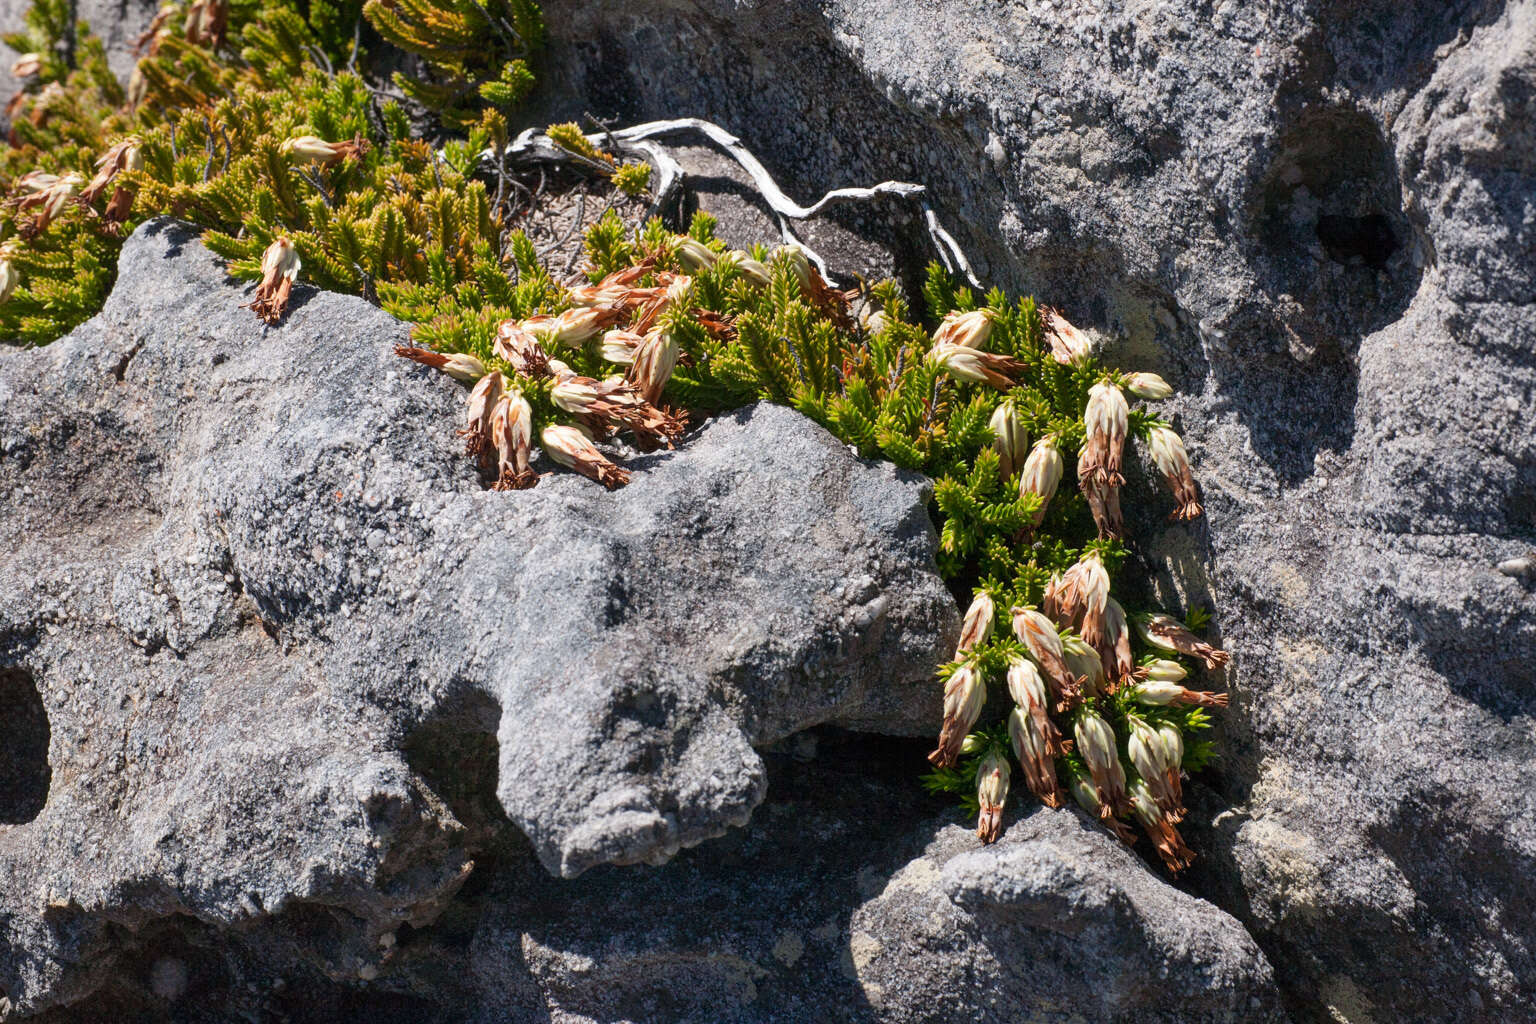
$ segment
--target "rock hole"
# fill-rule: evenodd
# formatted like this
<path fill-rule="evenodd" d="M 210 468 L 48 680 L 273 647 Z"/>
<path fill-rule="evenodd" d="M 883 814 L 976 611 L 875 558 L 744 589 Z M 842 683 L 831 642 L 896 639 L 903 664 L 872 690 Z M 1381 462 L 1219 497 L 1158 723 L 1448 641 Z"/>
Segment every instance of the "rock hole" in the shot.
<path fill-rule="evenodd" d="M 1359 337 L 1398 318 L 1417 289 L 1422 260 L 1414 255 L 1427 247 L 1404 211 L 1402 191 L 1391 147 L 1373 118 L 1349 107 L 1313 105 L 1302 110 L 1282 136 L 1260 187 L 1259 229 L 1267 260 L 1260 270 L 1291 342 L 1292 355 L 1305 361 L 1317 352 L 1351 355 Z"/>
<path fill-rule="evenodd" d="M 402 751 L 409 766 L 418 774 L 467 830 L 466 845 L 473 850 L 492 844 L 512 826 L 497 797 L 499 750 L 497 733 L 501 712 L 494 699 L 474 690 L 444 703 L 433 716 L 419 724 L 408 737 Z"/>
<path fill-rule="evenodd" d="M 20 825 L 33 821 L 45 806 L 51 781 L 51 768 L 48 759 L 51 729 L 43 701 L 32 675 L 22 669 L 0 669 L 0 824 Z"/>
<path fill-rule="evenodd" d="M 1349 265 L 1359 263 L 1378 270 L 1386 267 L 1389 260 L 1400 246 L 1387 215 L 1372 213 L 1362 216 L 1321 215 L 1318 219 L 1316 234 L 1330 260 Z"/>

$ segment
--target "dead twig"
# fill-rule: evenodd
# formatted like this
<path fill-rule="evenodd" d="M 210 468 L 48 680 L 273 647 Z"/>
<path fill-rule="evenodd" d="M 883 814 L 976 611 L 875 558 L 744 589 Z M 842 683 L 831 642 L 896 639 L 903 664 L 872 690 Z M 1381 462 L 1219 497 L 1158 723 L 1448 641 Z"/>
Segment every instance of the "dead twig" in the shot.
<path fill-rule="evenodd" d="M 594 145 L 619 155 L 645 159 L 655 170 L 659 179 L 653 190 L 653 202 L 647 216 L 657 214 L 681 186 L 684 176 L 681 167 L 664 149 L 649 140 L 678 133 L 698 133 L 725 152 L 748 174 L 757 190 L 777 218 L 784 241 L 798 244 L 824 277 L 829 275 L 824 259 L 796 239 L 789 222 L 811 218 L 833 203 L 870 201 L 886 196 L 919 200 L 927 231 L 946 269 L 964 276 L 974 287 L 983 288 L 957 241 L 943 228 L 930 204 L 925 201 L 926 187 L 911 182 L 887 181 L 868 187 L 848 187 L 830 190 L 809 206 L 796 203 L 779 186 L 762 162 L 735 136 L 714 123 L 697 118 L 682 118 L 651 122 L 616 130 L 606 128 L 587 137 Z M 529 129 L 521 133 L 502 154 L 487 149 L 480 159 L 511 160 L 528 163 L 595 163 L 587 158 L 564 149 L 540 131 Z"/>

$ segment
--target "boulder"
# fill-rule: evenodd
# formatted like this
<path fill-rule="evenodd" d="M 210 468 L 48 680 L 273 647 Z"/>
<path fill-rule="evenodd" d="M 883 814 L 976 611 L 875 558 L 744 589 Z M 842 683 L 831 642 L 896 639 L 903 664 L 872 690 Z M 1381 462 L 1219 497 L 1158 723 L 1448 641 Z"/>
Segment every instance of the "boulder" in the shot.
<path fill-rule="evenodd" d="M 443 795 L 464 782 L 443 760 L 465 744 L 498 750 L 484 784 L 548 870 L 571 877 L 595 865 L 655 862 L 746 821 L 765 793 L 760 746 L 823 722 L 913 736 L 935 729 L 940 695 L 931 673 L 956 641 L 959 610 L 935 572 L 925 479 L 858 459 L 822 429 L 785 408 L 761 406 L 707 422 L 677 450 L 630 460 L 636 479 L 619 493 L 562 470 L 525 493 L 488 492 L 452 437 L 464 389 L 391 353 L 407 328 L 359 299 L 302 290 L 285 324 L 267 329 L 239 306 L 245 293 L 182 224 L 148 223 L 125 244 L 118 282 L 104 312 L 54 345 L 0 357 L 0 782 L 0 987 L 24 1010 L 75 998 L 111 977 L 115 936 L 181 917 L 228 929 L 316 904 L 350 916 L 352 940 L 305 947 L 331 977 L 357 977 L 381 931 L 430 922 L 472 869 L 471 842 Z"/>

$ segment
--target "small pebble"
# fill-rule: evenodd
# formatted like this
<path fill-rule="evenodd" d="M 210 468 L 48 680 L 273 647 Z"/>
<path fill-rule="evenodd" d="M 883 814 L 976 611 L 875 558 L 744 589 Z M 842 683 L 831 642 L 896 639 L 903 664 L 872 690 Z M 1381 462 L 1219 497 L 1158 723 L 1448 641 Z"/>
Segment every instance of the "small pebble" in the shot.
<path fill-rule="evenodd" d="M 1530 578 L 1536 574 L 1536 551 L 1524 556 L 1509 559 L 1499 562 L 1497 566 L 1498 571 L 1507 576 L 1521 578 Z"/>

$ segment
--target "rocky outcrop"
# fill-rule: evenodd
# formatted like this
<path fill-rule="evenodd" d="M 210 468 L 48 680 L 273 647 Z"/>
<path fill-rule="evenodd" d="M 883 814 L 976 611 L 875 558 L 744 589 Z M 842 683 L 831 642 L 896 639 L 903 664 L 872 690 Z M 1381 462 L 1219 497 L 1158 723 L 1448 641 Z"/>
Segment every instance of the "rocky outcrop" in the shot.
<path fill-rule="evenodd" d="M 127 240 L 115 293 L 100 316 L 50 347 L 0 357 L 0 930 L 0 1016 L 62 1021 L 354 1020 L 378 1012 L 418 1021 L 910 1021 L 1074 1012 L 1087 1021 L 1281 1021 L 1272 967 L 1235 919 L 1164 882 L 1074 811 L 1035 811 L 987 850 L 915 781 L 925 745 L 844 732 L 824 723 L 899 735 L 933 732 L 938 700 L 930 672 L 954 644 L 959 610 L 935 575 L 925 481 L 856 457 L 800 415 L 767 405 L 709 421 L 674 452 L 631 458 L 632 484 L 613 494 L 566 472 L 519 493 L 486 492 L 449 433 L 462 389 L 390 354 L 406 328 L 360 300 L 302 290 L 285 324 L 269 330 L 237 306 L 244 295 L 185 226 L 160 220 Z"/>
<path fill-rule="evenodd" d="M 1262 5 L 1167 0 L 1085 5 L 868 0 L 752 5 L 717 2 L 604 4 L 550 2 L 561 86 L 551 98 L 626 121 L 686 112 L 728 124 L 801 194 L 893 177 L 921 180 L 990 283 L 1038 293 L 1101 331 L 1115 361 L 1163 372 L 1187 397 L 1173 408 L 1205 489 L 1208 530 L 1194 537 L 1140 521 L 1136 552 L 1163 602 L 1208 605 L 1235 659 L 1218 763 L 1198 818 L 1215 824 L 1193 843 L 1203 859 L 1189 883 L 1243 920 L 1270 956 L 1297 1016 L 1319 1020 L 1534 1021 L 1536 923 L 1528 881 L 1536 867 L 1536 746 L 1531 739 L 1536 655 L 1536 288 L 1531 117 L 1536 85 L 1536 4 L 1487 0 L 1409 7 L 1370 0 L 1300 0 Z"/>
<path fill-rule="evenodd" d="M 487 742 L 500 751 L 487 783 L 549 871 L 572 876 L 596 864 L 659 860 L 744 822 L 765 791 L 759 746 L 824 722 L 906 735 L 933 731 L 938 701 L 930 673 L 958 632 L 958 608 L 935 574 L 925 480 L 855 458 L 829 435 L 791 411 L 766 406 L 710 421 L 680 451 L 633 459 L 634 483 L 614 494 L 566 472 L 515 495 L 485 491 L 451 436 L 461 388 L 391 355 L 406 328 L 358 299 L 306 293 L 283 326 L 268 330 L 238 306 L 243 293 L 183 226 L 156 221 L 128 241 L 114 295 L 102 314 L 53 346 L 0 359 L 0 461 L 6 485 L 0 527 L 0 779 L 0 985 L 24 1009 L 88 991 L 111 973 L 114 930 L 136 931 L 174 915 L 231 925 L 315 903 L 347 911 L 365 944 L 392 921 L 428 924 L 472 868 L 464 826 L 410 761 L 437 764 L 454 749 Z M 353 974 L 368 962 L 326 951 L 327 971 Z"/>
<path fill-rule="evenodd" d="M 923 181 L 988 283 L 1036 292 L 1097 329 L 1116 362 L 1163 372 L 1186 396 L 1169 408 L 1188 440 L 1210 513 L 1201 534 L 1137 521 L 1134 553 L 1161 602 L 1214 609 L 1234 660 L 1217 762 L 1201 783 L 1188 824 L 1200 859 L 1186 886 L 1233 915 L 1265 952 L 1254 953 L 1229 919 L 1147 876 L 1066 816 L 1040 812 L 1013 824 L 998 851 L 958 853 L 959 838 L 907 791 L 857 789 L 874 844 L 818 828 L 854 781 L 792 767 L 746 827 L 657 869 L 599 867 L 559 889 L 536 863 L 571 866 L 664 852 L 718 828 L 759 799 L 751 744 L 816 720 L 878 727 L 878 703 L 864 684 L 766 728 L 676 682 L 683 712 L 714 708 L 697 761 L 600 761 L 596 783 L 624 795 L 594 813 L 588 792 L 519 804 L 492 736 L 501 695 L 530 692 L 476 665 L 423 654 L 412 586 L 440 595 L 489 566 L 513 567 L 437 426 L 452 394 L 355 351 L 362 320 L 326 334 L 352 387 L 387 388 L 386 417 L 313 380 L 328 399 L 328 441 L 295 464 L 337 482 L 340 511 L 283 474 L 208 468 L 208 485 L 177 491 L 164 480 L 200 478 L 145 452 L 141 438 L 230 420 L 195 393 L 139 408 L 116 396 L 145 372 L 131 347 L 86 350 L 55 371 L 98 381 L 66 410 L 40 413 L 33 388 L 6 393 L 5 485 L 26 521 L 5 520 L 0 849 L 67 850 L 105 866 L 64 886 L 64 868 L 26 867 L 0 903 L 0 983 L 27 1007 L 90 992 L 113 1008 L 184 1006 L 237 991 L 228 962 L 309 979 L 307 1010 L 341 1016 L 388 1004 L 424 1019 L 469 991 L 497 993 L 510 1019 L 815 1019 L 805 992 L 829 992 L 848 1019 L 914 1019 L 938 1004 L 952 1017 L 1029 1012 L 1250 1018 L 1273 1013 L 1268 960 L 1296 1020 L 1536 1021 L 1536 246 L 1530 96 L 1536 95 L 1536 7 L 1527 2 L 546 2 L 552 41 L 541 118 L 707 116 L 740 135 L 801 196 L 887 178 Z M 245 351 L 257 332 L 204 325 L 207 359 L 244 360 L 219 395 L 254 394 L 269 378 Z M 467 585 L 445 607 L 488 631 L 447 638 L 442 649 L 488 650 L 518 621 L 510 611 L 471 611 L 484 594 Z M 303 499 L 304 521 L 224 534 L 261 489 Z M 839 858 L 814 859 L 790 838 L 798 828 L 874 867 L 850 885 Z M 436 538 L 473 538 L 441 578 L 409 559 Z M 39 673 L 30 666 L 92 623 L 98 650 Z M 735 932 L 707 905 L 659 921 L 655 908 L 690 891 L 735 909 Z M 1101 935 L 1111 968 L 1067 962 L 1068 935 Z M 681 783 L 716 752 L 744 764 L 700 791 Z M 51 451 L 49 475 L 12 485 L 13 452 Z M 400 626 L 337 661 L 374 614 Z M 624 734 L 645 742 L 651 708 L 622 710 Z M 264 987 L 252 1010 L 292 1010 L 291 996 Z M 77 811 L 87 830 L 32 837 Z M 655 790 L 632 799 L 623 779 L 641 770 Z M 156 357 L 190 380 L 218 369 Z M 812 865 L 796 880 L 774 870 L 792 856 Z M 222 842 L 229 856 L 205 864 L 188 855 Z M 228 728 L 206 737 L 196 723 L 221 715 Z M 832 599 L 857 622 L 859 593 Z M 150 825 L 143 809 L 155 793 L 167 809 Z M 48 545 L 79 554 L 65 573 Z M 304 781 L 273 793 L 251 779 Z"/>
<path fill-rule="evenodd" d="M 979 847 L 971 830 L 899 781 L 913 751 L 863 738 L 829 736 L 815 759 L 774 756 L 769 799 L 747 830 L 689 853 L 659 872 L 597 872 L 544 899 L 520 903 L 516 884 L 504 888 L 506 908 L 482 917 L 476 944 L 482 971 L 492 962 L 526 965 L 555 1021 L 966 1021 L 1003 1022 L 1064 1018 L 1088 1021 L 1283 1021 L 1270 969 L 1250 936 L 1228 915 L 1152 876 L 1141 862 L 1076 811 L 1022 810 L 997 846 Z"/>

